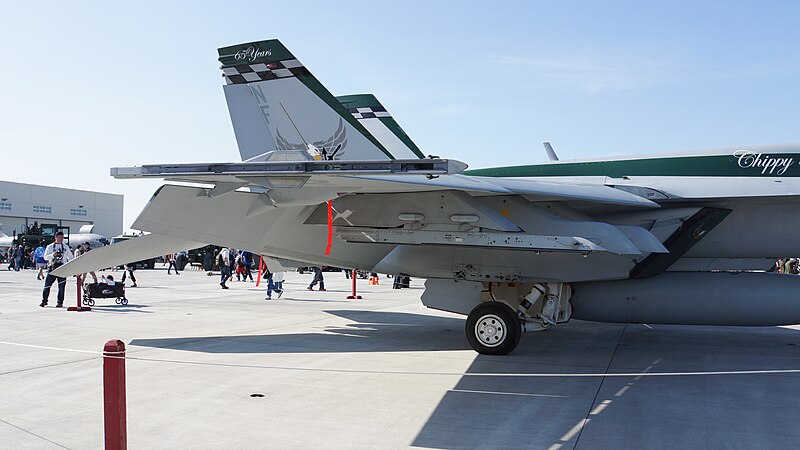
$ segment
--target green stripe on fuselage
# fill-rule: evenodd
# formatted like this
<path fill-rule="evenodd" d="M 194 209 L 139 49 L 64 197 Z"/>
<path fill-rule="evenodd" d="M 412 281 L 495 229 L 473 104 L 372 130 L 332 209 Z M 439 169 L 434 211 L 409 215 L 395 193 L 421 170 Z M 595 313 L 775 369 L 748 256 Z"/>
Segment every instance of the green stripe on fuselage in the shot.
<path fill-rule="evenodd" d="M 555 163 L 467 170 L 466 175 L 494 177 L 544 177 L 567 176 L 604 176 L 618 178 L 629 176 L 674 176 L 697 177 L 800 177 L 800 153 L 745 153 L 740 149 L 737 154 L 696 156 L 663 157 L 647 159 L 615 160 Z"/>

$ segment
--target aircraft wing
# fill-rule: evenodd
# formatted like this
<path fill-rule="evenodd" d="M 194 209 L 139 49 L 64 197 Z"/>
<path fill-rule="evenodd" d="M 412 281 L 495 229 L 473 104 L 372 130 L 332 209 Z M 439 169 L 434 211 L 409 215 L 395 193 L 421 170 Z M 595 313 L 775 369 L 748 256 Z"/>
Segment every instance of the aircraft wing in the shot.
<path fill-rule="evenodd" d="M 53 275 L 63 277 L 84 273 L 102 268 L 118 266 L 130 262 L 143 260 L 166 254 L 204 246 L 208 244 L 156 234 L 149 234 L 110 245 L 97 248 L 81 256 L 54 270 Z"/>
<path fill-rule="evenodd" d="M 558 181 L 545 181 L 537 179 L 523 179 L 495 178 L 471 176 L 457 174 L 452 176 L 431 179 L 424 177 L 399 177 L 390 175 L 382 176 L 359 176 L 358 179 L 364 180 L 381 181 L 388 184 L 407 185 L 415 185 L 433 190 L 450 189 L 469 191 L 477 193 L 490 193 L 524 195 L 534 197 L 537 201 L 554 200 L 568 200 L 598 202 L 614 205 L 655 208 L 661 207 L 657 203 L 640 196 L 624 191 L 603 185 L 598 184 L 578 183 Z M 396 189 L 401 190 L 399 185 Z"/>
<path fill-rule="evenodd" d="M 305 189 L 307 194 L 316 189 L 318 195 L 301 197 L 309 199 L 309 205 L 337 197 L 339 193 L 391 193 L 439 190 L 460 190 L 480 195 L 503 194 L 527 195 L 538 201 L 555 200 L 585 201 L 636 207 L 659 208 L 658 204 L 643 197 L 604 185 L 530 179 L 507 179 L 459 175 L 467 166 L 456 160 L 427 159 L 423 160 L 362 161 L 333 162 L 329 161 L 288 161 L 232 163 L 167 164 L 111 169 L 112 176 L 123 179 L 138 178 L 161 178 L 172 181 L 215 185 L 209 192 L 209 196 L 220 195 L 244 187 L 281 190 L 294 190 Z M 276 204 L 280 202 L 280 198 L 273 198 Z"/>

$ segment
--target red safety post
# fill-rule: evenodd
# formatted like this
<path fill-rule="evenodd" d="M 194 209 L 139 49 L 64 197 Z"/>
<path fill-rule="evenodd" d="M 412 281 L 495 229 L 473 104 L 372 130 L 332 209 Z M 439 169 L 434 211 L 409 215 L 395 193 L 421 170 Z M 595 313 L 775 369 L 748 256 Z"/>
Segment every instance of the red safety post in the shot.
<path fill-rule="evenodd" d="M 257 278 L 255 286 L 259 287 L 261 279 L 262 274 L 264 269 L 264 264 L 263 256 L 259 255 L 259 262 Z"/>
<path fill-rule="evenodd" d="M 103 356 L 104 425 L 105 443 L 105 450 L 121 450 L 127 448 L 126 416 L 126 391 L 125 368 L 125 344 L 119 340 L 110 340 L 104 345 Z"/>
<path fill-rule="evenodd" d="M 330 255 L 332 243 L 333 231 L 333 215 L 332 200 L 327 200 L 327 243 L 325 252 L 325 256 Z"/>
<path fill-rule="evenodd" d="M 357 271 L 354 269 L 352 272 L 352 295 L 348 296 L 347 295 L 347 299 L 362 299 L 362 297 L 356 293 L 356 285 Z"/>
<path fill-rule="evenodd" d="M 81 275 L 76 275 L 77 283 L 77 306 L 73 307 L 68 307 L 67 310 L 70 311 L 91 311 L 91 308 L 87 306 L 82 306 L 82 279 Z"/>

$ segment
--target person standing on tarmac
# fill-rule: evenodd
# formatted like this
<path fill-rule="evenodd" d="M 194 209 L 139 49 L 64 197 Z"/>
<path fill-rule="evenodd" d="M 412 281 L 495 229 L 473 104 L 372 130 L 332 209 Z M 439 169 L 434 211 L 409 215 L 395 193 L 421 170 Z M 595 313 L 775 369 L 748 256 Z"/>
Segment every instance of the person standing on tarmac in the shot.
<path fill-rule="evenodd" d="M 75 251 L 74 256 L 76 258 L 82 255 L 88 253 L 91 249 L 91 244 L 87 241 L 82 244 L 82 245 L 77 247 Z M 88 272 L 92 277 L 95 284 L 99 283 L 95 271 Z M 86 272 L 81 275 L 81 280 L 85 283 L 87 283 L 86 278 Z"/>
<path fill-rule="evenodd" d="M 175 254 L 169 254 L 165 256 L 169 265 L 168 268 L 168 275 L 172 274 L 171 273 L 171 270 L 174 268 L 176 275 L 180 275 L 177 265 L 176 261 L 177 259 L 177 253 L 173 253 Z"/>
<path fill-rule="evenodd" d="M 253 282 L 252 270 L 252 266 L 253 260 L 252 253 L 246 250 L 242 250 L 241 257 L 241 261 L 244 267 L 244 271 L 243 280 L 246 282 L 249 276 L 250 281 Z"/>
<path fill-rule="evenodd" d="M 15 250 L 13 255 L 14 261 L 14 270 L 19 272 L 22 267 L 23 256 L 24 250 L 22 244 L 18 244 Z"/>
<path fill-rule="evenodd" d="M 47 266 L 47 262 L 43 257 L 45 250 L 44 241 L 40 241 L 39 246 L 35 249 L 34 254 L 34 262 L 38 270 L 37 276 L 37 280 L 43 280 L 45 277 L 44 270 Z"/>
<path fill-rule="evenodd" d="M 68 245 L 63 243 L 64 237 L 63 232 L 59 231 L 55 235 L 55 242 L 48 245 L 45 250 L 43 257 L 48 263 L 48 272 L 42 293 L 42 300 L 39 306 L 44 308 L 48 303 L 51 286 L 54 282 L 58 281 L 58 290 L 56 307 L 62 307 L 65 294 L 66 277 L 57 277 L 49 273 L 57 268 L 73 259 L 73 255 Z"/>
<path fill-rule="evenodd" d="M 319 291 L 326 291 L 324 284 L 324 278 L 321 265 L 314 268 L 315 272 L 314 277 L 311 283 L 307 288 L 307 290 L 314 291 L 313 287 L 319 282 Z"/>
<path fill-rule="evenodd" d="M 242 281 L 241 277 L 245 274 L 244 265 L 242 258 L 242 252 L 238 251 L 235 257 L 234 270 L 238 281 Z"/>
<path fill-rule="evenodd" d="M 231 277 L 230 254 L 228 248 L 223 247 L 220 252 L 218 256 L 218 260 L 221 273 L 221 282 L 219 283 L 222 289 L 228 289 L 225 283 Z"/>
<path fill-rule="evenodd" d="M 233 248 L 228 248 L 229 260 L 229 265 L 228 263 L 229 271 L 228 276 L 231 281 L 236 267 L 237 251 Z"/>
<path fill-rule="evenodd" d="M 266 266 L 264 267 L 263 276 L 266 278 L 267 282 L 266 300 L 270 300 L 272 297 L 272 293 L 273 291 L 277 293 L 277 297 L 279 298 L 283 295 L 283 290 L 284 272 L 270 272 Z"/>
<path fill-rule="evenodd" d="M 124 270 L 121 282 L 124 283 L 126 279 L 126 275 L 129 275 L 131 280 L 133 283 L 131 287 L 137 287 L 137 283 L 134 275 L 135 267 L 136 262 L 131 262 L 124 265 Z"/>

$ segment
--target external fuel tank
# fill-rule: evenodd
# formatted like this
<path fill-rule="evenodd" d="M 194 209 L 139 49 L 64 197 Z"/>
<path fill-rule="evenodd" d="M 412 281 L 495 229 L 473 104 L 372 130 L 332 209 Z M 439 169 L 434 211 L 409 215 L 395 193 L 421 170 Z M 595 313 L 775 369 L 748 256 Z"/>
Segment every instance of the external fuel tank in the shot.
<path fill-rule="evenodd" d="M 571 301 L 574 309 L 571 318 L 601 322 L 699 325 L 752 326 L 767 326 L 800 324 L 800 275 L 759 272 L 666 272 L 650 278 L 613 281 L 572 283 L 574 291 Z"/>

